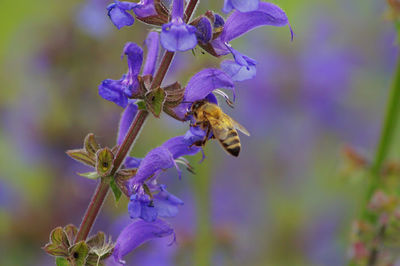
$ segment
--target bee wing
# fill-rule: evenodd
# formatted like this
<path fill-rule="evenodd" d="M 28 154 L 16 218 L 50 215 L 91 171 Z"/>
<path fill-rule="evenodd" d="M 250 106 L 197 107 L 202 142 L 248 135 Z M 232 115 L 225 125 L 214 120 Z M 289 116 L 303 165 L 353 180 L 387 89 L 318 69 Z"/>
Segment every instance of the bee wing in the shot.
<path fill-rule="evenodd" d="M 230 130 L 234 128 L 233 125 L 230 120 L 229 120 L 224 117 L 220 117 L 220 119 L 216 119 L 215 117 L 211 116 L 208 115 L 207 118 L 213 131 L 214 136 L 218 139 L 225 139 L 227 136 Z"/>
<path fill-rule="evenodd" d="M 245 135 L 250 136 L 250 133 L 246 130 L 247 129 L 243 127 L 245 126 L 243 126 L 236 121 L 234 120 L 230 117 L 229 117 L 234 128 L 240 131 L 245 134 Z"/>

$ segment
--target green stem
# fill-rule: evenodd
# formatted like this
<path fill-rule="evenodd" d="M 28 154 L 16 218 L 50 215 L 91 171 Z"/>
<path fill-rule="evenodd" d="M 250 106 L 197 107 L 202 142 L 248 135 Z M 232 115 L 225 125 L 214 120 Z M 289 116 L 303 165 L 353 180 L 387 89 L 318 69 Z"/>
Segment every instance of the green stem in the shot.
<path fill-rule="evenodd" d="M 389 93 L 389 97 L 386 109 L 385 116 L 382 128 L 380 139 L 376 149 L 376 153 L 371 167 L 371 174 L 366 194 L 364 206 L 364 212 L 363 217 L 367 216 L 367 205 L 375 190 L 379 187 L 380 183 L 380 174 L 382 167 L 382 165 L 388 154 L 389 149 L 392 143 L 398 117 L 400 105 L 400 54 L 397 60 L 397 65 L 393 83 L 392 87 Z"/>
<path fill-rule="evenodd" d="M 196 200 L 197 218 L 197 226 L 195 243 L 194 250 L 194 266 L 212 265 L 213 236 L 213 230 L 211 222 L 210 211 L 211 201 L 210 203 L 211 189 L 211 178 L 208 167 L 203 167 L 197 171 L 196 177 L 194 180 L 194 191 Z"/>

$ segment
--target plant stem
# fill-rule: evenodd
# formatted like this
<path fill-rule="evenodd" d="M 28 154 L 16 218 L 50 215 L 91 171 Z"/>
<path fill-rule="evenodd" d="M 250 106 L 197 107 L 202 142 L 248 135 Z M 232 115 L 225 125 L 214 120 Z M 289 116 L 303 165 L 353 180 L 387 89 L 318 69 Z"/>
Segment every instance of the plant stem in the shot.
<path fill-rule="evenodd" d="M 372 195 L 377 188 L 380 184 L 380 174 L 382 167 L 382 165 L 388 154 L 389 148 L 392 142 L 400 107 L 400 54 L 397 59 L 397 65 L 393 83 L 389 96 L 380 138 L 377 146 L 375 156 L 370 170 L 371 174 L 366 194 L 364 206 L 364 216 L 368 216 L 366 214 L 367 205 Z"/>
<path fill-rule="evenodd" d="M 109 183 L 107 178 L 102 178 L 94 194 L 83 218 L 78 232 L 75 241 L 75 243 L 86 239 L 89 234 L 98 214 L 99 213 L 107 195 L 109 190 Z M 114 160 L 114 164 L 113 168 L 111 172 L 111 176 L 114 175 L 121 165 L 135 140 L 138 136 L 141 129 L 148 115 L 148 111 L 140 110 L 137 114 L 126 135 L 122 143 L 117 152 L 116 156 Z"/>
<path fill-rule="evenodd" d="M 75 243 L 86 239 L 90 232 L 96 218 L 109 191 L 109 183 L 106 179 L 102 179 L 97 188 L 94 194 L 83 218 L 75 240 Z M 117 172 L 139 134 L 149 113 L 144 110 L 140 110 L 136 116 L 127 133 L 122 143 L 117 152 L 114 162 L 113 168 L 111 172 L 111 176 Z M 151 90 L 160 86 L 169 68 L 175 53 L 167 51 L 165 53 L 151 85 Z M 185 22 L 189 21 L 199 0 L 191 0 L 188 5 L 185 11 Z"/>
<path fill-rule="evenodd" d="M 379 142 L 377 146 L 376 152 L 370 171 L 370 178 L 364 201 L 362 218 L 370 222 L 375 223 L 378 218 L 368 212 L 368 204 L 373 194 L 380 185 L 381 170 L 383 163 L 388 155 L 389 149 L 392 143 L 400 106 L 400 54 L 397 59 L 397 63 L 396 70 L 392 87 L 390 91 L 380 138 Z M 384 237 L 386 226 L 381 224 L 378 228 L 378 233 L 376 239 L 376 244 L 371 248 L 368 260 L 368 266 L 373 266 L 377 264 L 380 249 L 379 247 Z"/>
<path fill-rule="evenodd" d="M 80 226 L 79 230 L 75 239 L 75 243 L 86 239 L 97 216 L 109 191 L 109 183 L 105 179 L 101 179 L 101 180 L 96 189 L 92 197 L 91 201 L 83 218 Z"/>

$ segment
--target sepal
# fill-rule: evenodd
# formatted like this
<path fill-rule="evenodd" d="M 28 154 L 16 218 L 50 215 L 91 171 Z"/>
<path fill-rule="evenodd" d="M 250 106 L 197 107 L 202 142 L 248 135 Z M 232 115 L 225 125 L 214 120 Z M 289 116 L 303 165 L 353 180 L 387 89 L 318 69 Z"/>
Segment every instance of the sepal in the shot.
<path fill-rule="evenodd" d="M 85 241 L 80 241 L 69 248 L 69 252 L 70 256 L 69 255 L 69 260 L 75 262 L 72 265 L 82 266 L 86 264 L 86 259 L 88 255 L 89 251 L 89 248 Z"/>
<path fill-rule="evenodd" d="M 159 118 L 162 110 L 163 110 L 163 106 L 166 98 L 166 92 L 161 88 L 159 87 L 146 93 L 145 98 L 146 107 L 155 117 Z"/>
<path fill-rule="evenodd" d="M 68 156 L 75 160 L 90 166 L 95 167 L 96 163 L 96 152 L 100 149 L 100 145 L 97 142 L 93 133 L 89 133 L 85 138 L 83 148 L 79 149 L 77 149 L 67 150 L 66 152 Z"/>
<path fill-rule="evenodd" d="M 103 177 L 108 176 L 111 172 L 113 167 L 114 155 L 110 149 L 107 147 L 97 151 L 96 156 L 96 170 L 99 176 Z"/>

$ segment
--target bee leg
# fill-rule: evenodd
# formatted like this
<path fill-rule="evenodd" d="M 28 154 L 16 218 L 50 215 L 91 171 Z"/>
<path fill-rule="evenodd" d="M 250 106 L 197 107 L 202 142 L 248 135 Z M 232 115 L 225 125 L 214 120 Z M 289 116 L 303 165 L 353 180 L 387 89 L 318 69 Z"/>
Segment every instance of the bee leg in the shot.
<path fill-rule="evenodd" d="M 209 125 L 207 128 L 206 135 L 202 142 L 202 146 L 204 146 L 208 140 L 210 136 L 211 131 L 211 127 Z"/>

